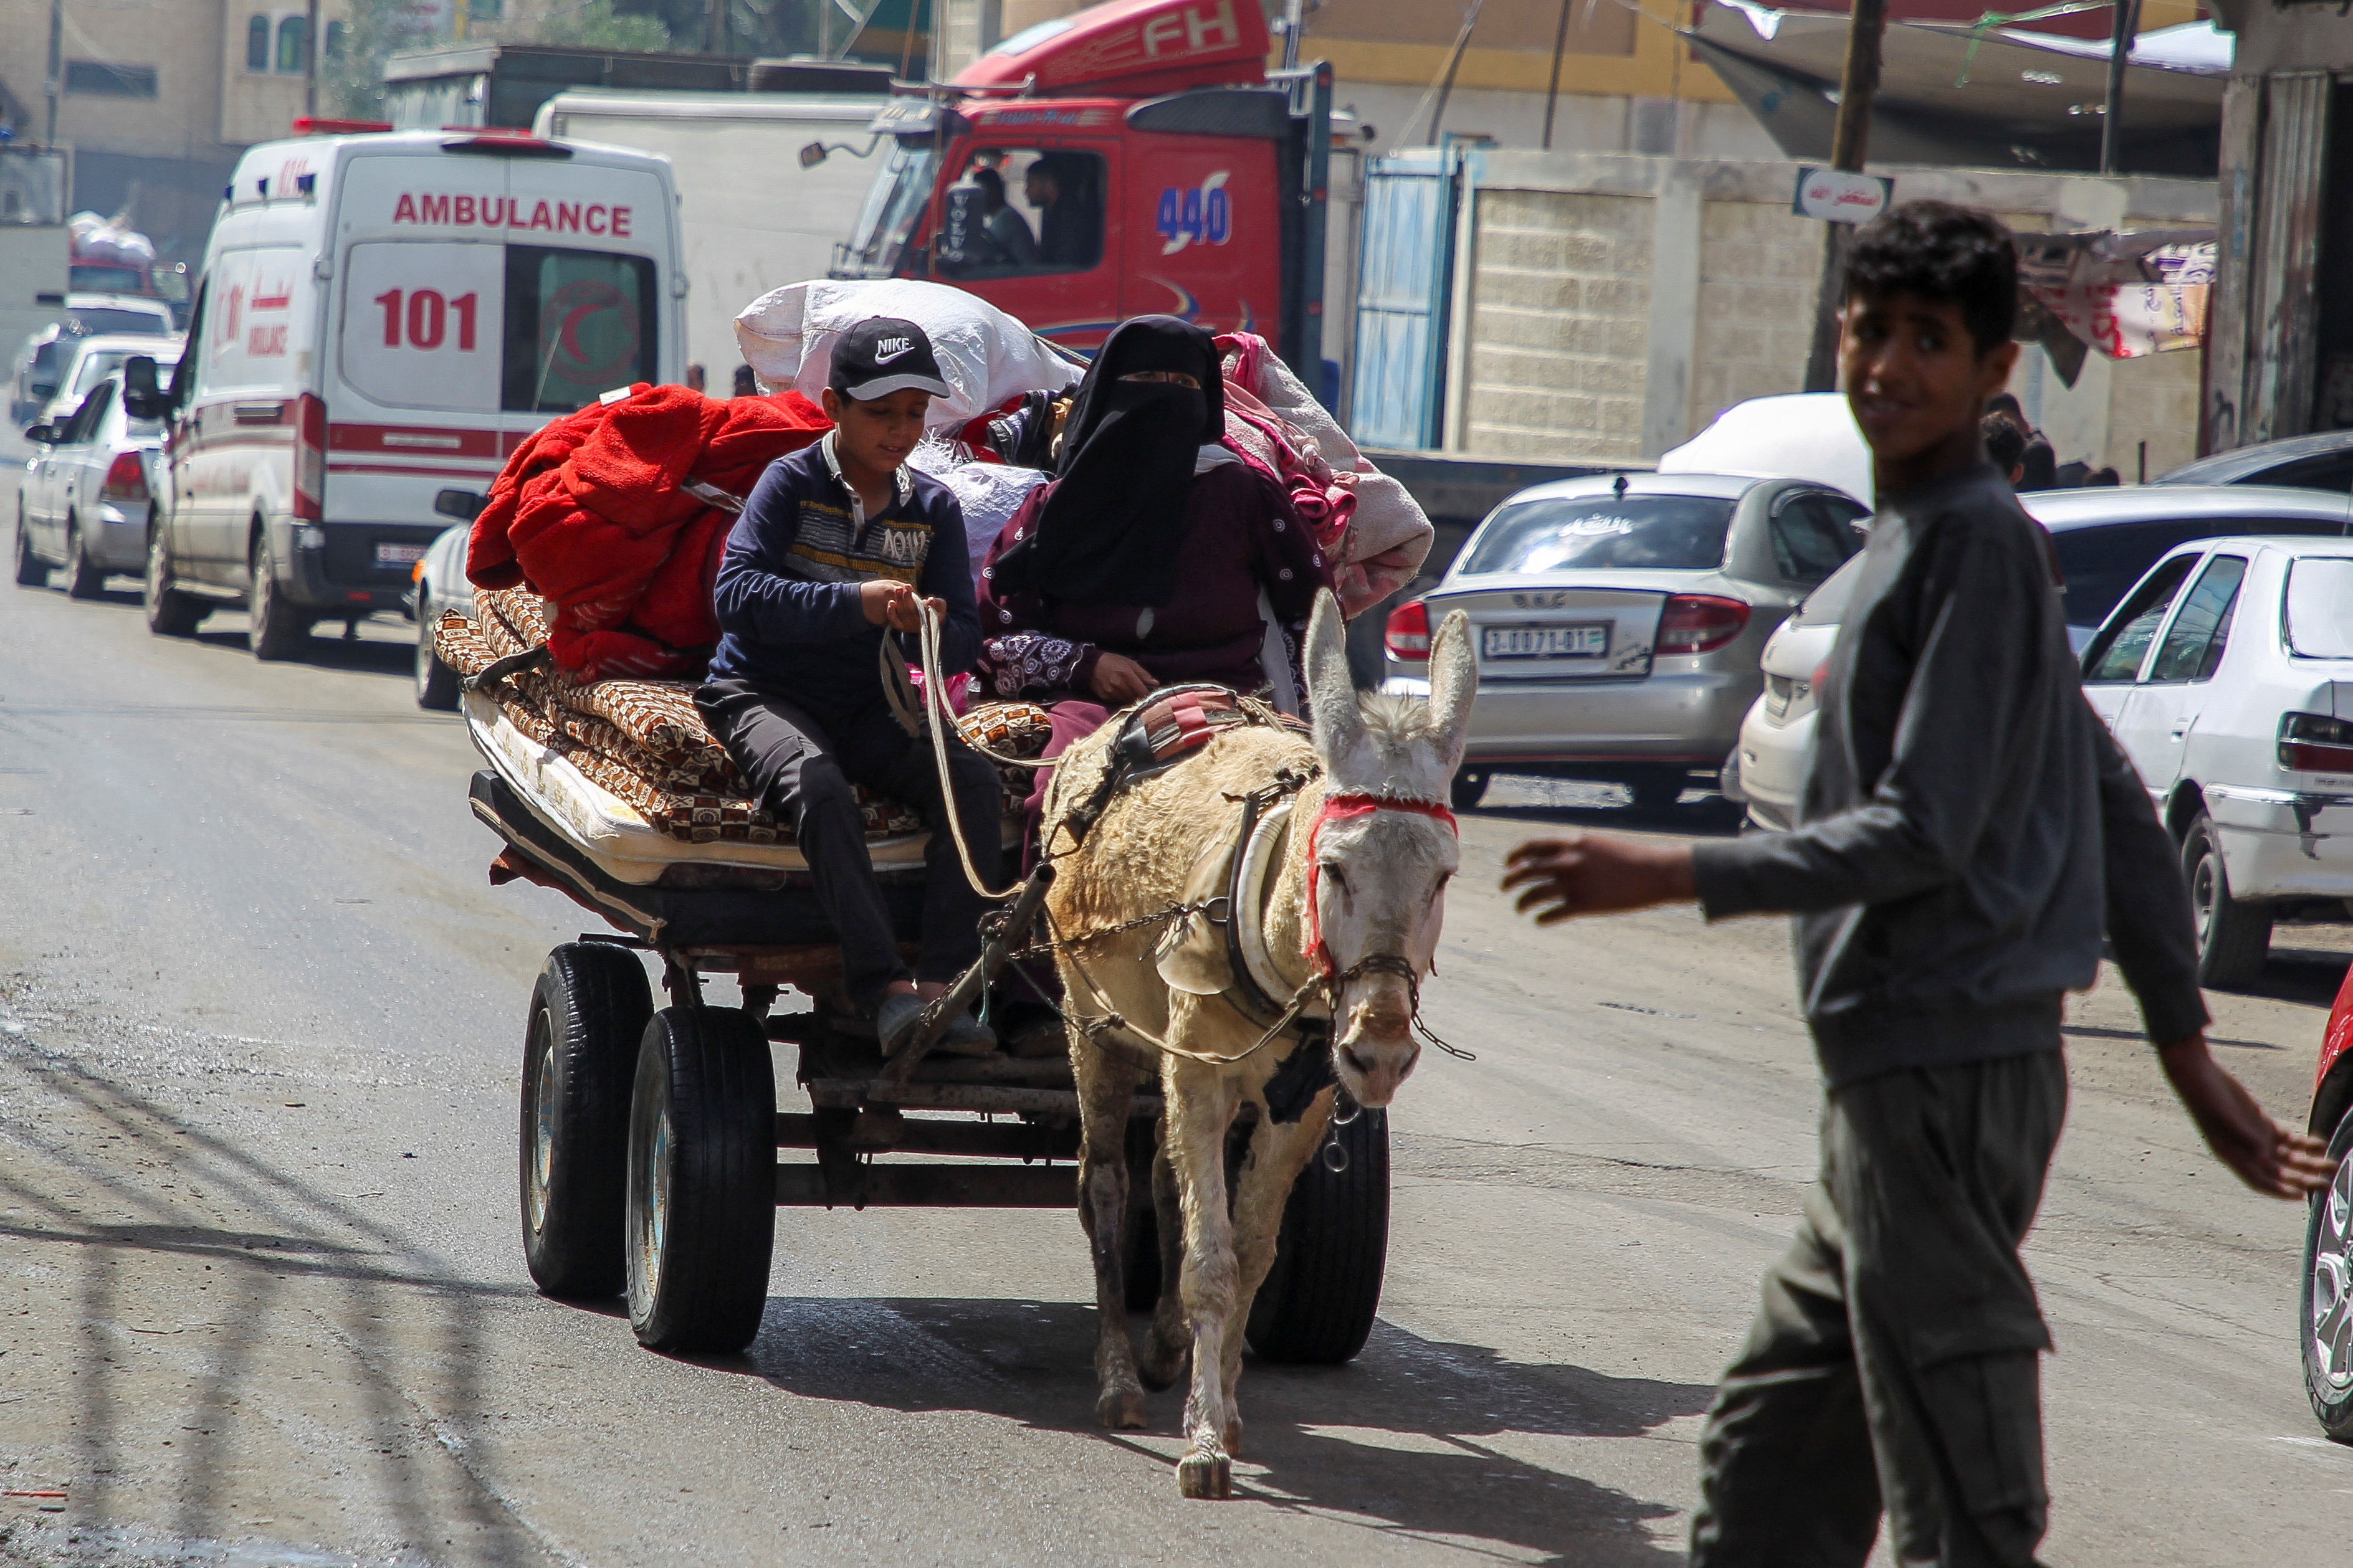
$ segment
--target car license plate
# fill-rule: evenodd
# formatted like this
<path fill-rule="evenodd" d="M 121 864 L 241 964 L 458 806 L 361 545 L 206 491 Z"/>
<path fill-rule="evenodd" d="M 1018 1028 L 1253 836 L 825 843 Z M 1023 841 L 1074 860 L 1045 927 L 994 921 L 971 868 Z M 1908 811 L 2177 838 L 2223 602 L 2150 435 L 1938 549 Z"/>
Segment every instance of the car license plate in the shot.
<path fill-rule="evenodd" d="M 400 543 L 380 543 L 375 546 L 375 562 L 380 566 L 406 566 L 414 564 L 424 557 L 427 549 L 426 545 Z"/>
<path fill-rule="evenodd" d="M 1554 626 L 1491 626 L 1483 629 L 1482 653 L 1486 659 L 1533 659 L 1601 658 L 1609 652 L 1610 626 L 1606 622 Z"/>

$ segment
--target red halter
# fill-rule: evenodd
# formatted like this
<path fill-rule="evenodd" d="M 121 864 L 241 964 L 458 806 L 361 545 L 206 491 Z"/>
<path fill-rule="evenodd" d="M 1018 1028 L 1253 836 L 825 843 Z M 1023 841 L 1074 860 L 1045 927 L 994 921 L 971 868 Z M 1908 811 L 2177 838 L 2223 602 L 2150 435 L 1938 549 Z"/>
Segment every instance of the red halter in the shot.
<path fill-rule="evenodd" d="M 1305 942 L 1302 952 L 1320 975 L 1330 976 L 1336 967 L 1321 937 L 1318 897 L 1319 868 L 1316 847 L 1321 829 L 1328 821 L 1351 819 L 1382 809 L 1409 811 L 1441 821 L 1459 837 L 1459 823 L 1448 806 L 1435 801 L 1359 794 L 1335 794 L 1327 795 L 1310 829 L 1307 844 L 1308 867 L 1305 920 Z"/>

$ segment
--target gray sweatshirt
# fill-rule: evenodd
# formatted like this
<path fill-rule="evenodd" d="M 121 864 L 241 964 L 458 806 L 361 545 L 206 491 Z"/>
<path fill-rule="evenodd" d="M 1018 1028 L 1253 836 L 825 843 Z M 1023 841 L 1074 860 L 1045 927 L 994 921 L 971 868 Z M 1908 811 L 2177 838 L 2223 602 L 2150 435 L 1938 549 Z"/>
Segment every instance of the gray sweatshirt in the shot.
<path fill-rule="evenodd" d="M 2058 1047 L 2061 994 L 2096 977 L 2104 927 L 2153 1040 L 2168 1043 L 2200 1029 L 2208 1018 L 2196 981 L 2193 922 L 2176 850 L 2137 774 L 2084 698 L 2061 613 L 2046 536 L 1989 464 L 1881 497 L 1862 568 L 1820 685 L 1815 751 L 1795 831 L 1703 843 L 1694 849 L 1697 890 L 1709 919 L 1767 911 L 1793 911 L 1802 1003 L 1831 1088 L 1894 1069 L 1978 1060 Z"/>

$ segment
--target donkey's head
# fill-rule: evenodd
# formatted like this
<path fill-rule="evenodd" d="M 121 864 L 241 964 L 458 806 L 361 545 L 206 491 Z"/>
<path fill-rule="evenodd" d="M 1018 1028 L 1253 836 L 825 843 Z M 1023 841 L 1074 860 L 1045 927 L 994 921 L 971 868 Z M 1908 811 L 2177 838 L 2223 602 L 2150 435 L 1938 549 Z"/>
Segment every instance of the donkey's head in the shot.
<path fill-rule="evenodd" d="M 1476 682 L 1466 616 L 1457 610 L 1441 624 L 1430 647 L 1430 696 L 1423 698 L 1357 694 L 1348 669 L 1339 605 L 1327 592 L 1316 602 L 1306 648 L 1315 743 L 1328 784 L 1326 815 L 1314 837 L 1316 917 L 1334 973 L 1351 977 L 1334 999 L 1334 1063 L 1340 1082 L 1356 1101 L 1370 1108 L 1387 1105 L 1415 1065 L 1420 1049 L 1412 1034 L 1412 990 L 1402 974 L 1383 966 L 1357 970 L 1367 959 L 1402 961 L 1419 982 L 1430 973 L 1442 921 L 1444 888 L 1460 863 L 1456 835 L 1447 820 L 1410 806 L 1443 806 L 1461 756 Z M 1365 801 L 1397 803 L 1364 810 Z"/>

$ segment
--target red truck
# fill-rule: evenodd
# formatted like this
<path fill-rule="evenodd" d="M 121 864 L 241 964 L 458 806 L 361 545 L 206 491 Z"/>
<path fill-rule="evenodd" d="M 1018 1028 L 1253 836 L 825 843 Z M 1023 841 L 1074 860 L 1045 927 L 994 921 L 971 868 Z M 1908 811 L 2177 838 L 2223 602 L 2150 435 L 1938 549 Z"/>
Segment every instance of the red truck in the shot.
<path fill-rule="evenodd" d="M 871 129 L 894 144 L 832 269 L 837 278 L 923 277 L 954 283 L 988 300 L 1056 342 L 1091 352 L 1121 319 L 1155 311 L 1265 336 L 1311 388 L 1323 389 L 1321 333 L 1332 76 L 1327 65 L 1269 71 L 1270 35 L 1260 0 L 1112 0 L 1008 37 L 946 84 L 901 93 L 876 118 Z"/>

